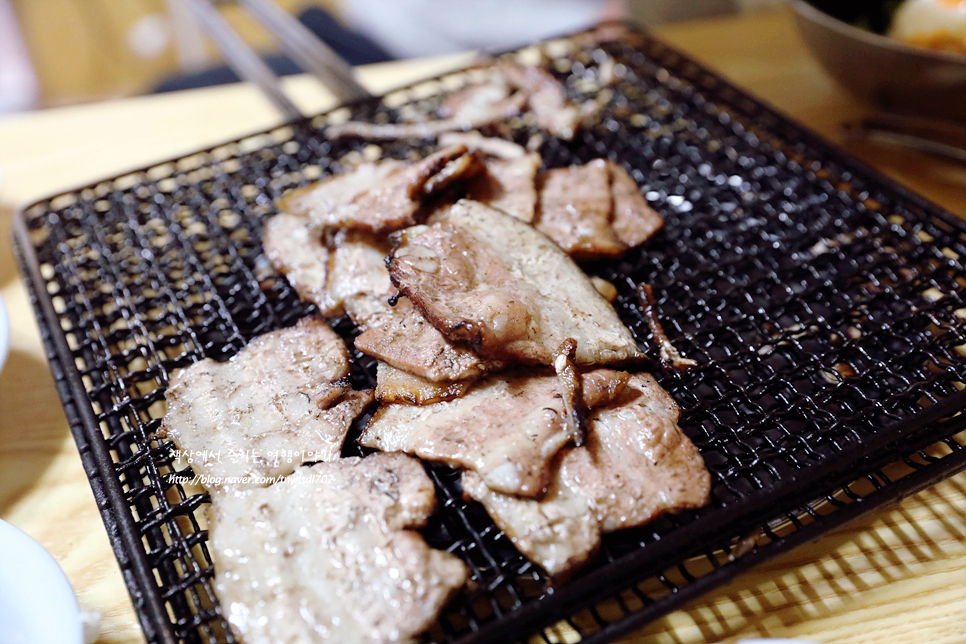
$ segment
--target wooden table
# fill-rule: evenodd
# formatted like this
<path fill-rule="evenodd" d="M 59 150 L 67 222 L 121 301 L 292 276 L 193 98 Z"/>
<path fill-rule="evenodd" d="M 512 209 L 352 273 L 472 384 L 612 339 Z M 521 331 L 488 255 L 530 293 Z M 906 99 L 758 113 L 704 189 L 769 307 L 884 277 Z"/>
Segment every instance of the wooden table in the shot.
<path fill-rule="evenodd" d="M 33 199 L 274 125 L 278 116 L 250 86 L 233 86 L 48 111 L 0 120 L 0 288 L 12 322 L 11 353 L 0 377 L 0 516 L 36 537 L 58 560 L 74 586 L 82 609 L 102 613 L 102 643 L 124 644 L 144 642 L 49 375 L 30 307 L 7 245 L 14 206 Z M 911 642 L 966 643 L 966 472 L 961 474 L 740 577 L 623 642 L 690 644 L 754 636 L 795 637 L 827 643 L 907 644 Z M 662 37 L 833 140 L 840 123 L 867 110 L 832 84 L 806 53 L 787 14 L 781 12 L 676 25 L 657 30 Z M 853 153 L 966 219 L 966 169 L 909 152 L 855 147 Z M 445 69 L 467 59 L 459 56 L 441 60 L 395 64 L 365 70 L 364 80 L 376 91 Z M 319 112 L 332 101 L 307 78 L 286 82 L 300 106 Z"/>

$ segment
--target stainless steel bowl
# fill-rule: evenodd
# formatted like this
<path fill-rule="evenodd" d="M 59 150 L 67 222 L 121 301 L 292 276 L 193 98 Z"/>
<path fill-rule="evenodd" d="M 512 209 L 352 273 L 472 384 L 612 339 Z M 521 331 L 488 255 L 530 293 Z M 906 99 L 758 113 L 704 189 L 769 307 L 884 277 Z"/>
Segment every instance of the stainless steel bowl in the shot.
<path fill-rule="evenodd" d="M 929 117 L 966 121 L 966 56 L 922 49 L 855 27 L 820 10 L 805 0 L 790 0 L 800 32 L 808 47 L 830 75 L 850 91 L 881 108 Z"/>

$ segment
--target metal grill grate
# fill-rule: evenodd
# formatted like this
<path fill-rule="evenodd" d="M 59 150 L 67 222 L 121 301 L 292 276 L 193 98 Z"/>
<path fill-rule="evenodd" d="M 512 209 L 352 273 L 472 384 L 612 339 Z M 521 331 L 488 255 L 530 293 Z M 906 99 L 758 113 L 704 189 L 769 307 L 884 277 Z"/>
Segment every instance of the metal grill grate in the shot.
<path fill-rule="evenodd" d="M 966 225 L 845 156 L 659 42 L 637 33 L 625 41 L 581 49 L 573 40 L 554 41 L 544 47 L 573 96 L 601 101 L 600 118 L 570 143 L 546 137 L 540 153 L 551 167 L 607 156 L 625 165 L 667 224 L 660 237 L 618 262 L 587 267 L 618 286 L 617 310 L 645 347 L 654 349 L 634 291 L 639 282 L 652 284 L 666 332 L 681 352 L 701 363 L 689 372 L 657 374 L 683 411 L 682 426 L 706 459 L 714 484 L 711 507 L 607 536 L 600 554 L 575 580 L 549 594 L 541 571 L 519 555 L 478 505 L 462 501 L 457 475 L 443 467 L 430 467 L 442 504 L 425 534 L 432 545 L 454 552 L 469 564 L 476 584 L 447 607 L 430 639 L 441 642 L 486 642 L 531 634 L 564 618 L 586 641 L 605 642 L 779 551 L 851 517 L 854 481 L 875 481 L 867 509 L 964 466 L 962 441 L 946 441 L 947 449 L 891 481 L 878 468 L 961 431 L 966 395 Z M 149 642 L 233 642 L 214 597 L 204 517 L 207 496 L 182 487 L 170 445 L 156 439 L 169 374 L 204 357 L 227 358 L 258 334 L 289 325 L 312 312 L 261 255 L 260 230 L 278 195 L 374 152 L 399 157 L 429 152 L 431 144 L 386 143 L 379 151 L 359 140 L 326 141 L 320 127 L 350 116 L 386 123 L 438 104 L 441 96 L 483 72 L 455 73 L 387 96 L 110 180 L 35 204 L 22 213 L 15 236 L 60 394 Z M 764 526 L 764 535 L 750 555 L 728 563 L 734 544 Z M 357 387 L 374 382 L 373 363 L 356 353 L 353 377 Z M 604 50 L 616 63 L 617 83 L 601 88 L 598 83 Z M 524 119 L 500 133 L 525 142 L 535 129 Z M 335 328 L 351 339 L 352 324 L 342 319 Z"/>

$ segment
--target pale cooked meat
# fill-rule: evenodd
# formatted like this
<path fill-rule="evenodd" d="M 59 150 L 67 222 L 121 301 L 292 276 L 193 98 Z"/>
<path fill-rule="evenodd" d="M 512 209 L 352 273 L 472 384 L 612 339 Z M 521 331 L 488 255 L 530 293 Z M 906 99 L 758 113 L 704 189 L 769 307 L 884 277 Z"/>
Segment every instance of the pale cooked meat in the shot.
<path fill-rule="evenodd" d="M 387 242 L 373 234 L 355 230 L 340 230 L 333 235 L 327 286 L 327 297 L 340 308 L 344 309 L 358 326 L 365 328 L 376 323 L 392 311 L 387 301 L 397 292 L 390 279 L 384 262 L 391 249 Z"/>
<path fill-rule="evenodd" d="M 614 210 L 612 224 L 614 231 L 619 239 L 629 247 L 635 247 L 653 236 L 663 225 L 663 218 L 647 202 L 633 178 L 619 164 L 608 162 L 611 178 L 611 186 Z"/>
<path fill-rule="evenodd" d="M 448 132 L 440 135 L 438 142 L 441 147 L 446 147 L 454 145 L 464 145 L 471 150 L 477 150 L 487 155 L 504 159 L 515 159 L 528 155 L 526 148 L 506 139 L 491 137 L 486 137 L 477 132 Z"/>
<path fill-rule="evenodd" d="M 554 456 L 572 437 L 565 423 L 560 384 L 555 375 L 509 372 L 483 378 L 463 396 L 450 401 L 423 406 L 389 405 L 378 408 L 359 440 L 360 444 L 385 451 L 403 451 L 425 459 L 476 471 L 492 489 L 520 496 L 541 496 L 550 482 L 550 463 Z M 589 408 L 606 403 L 619 393 L 627 379 L 627 373 L 599 368 L 582 376 L 584 403 Z"/>
<path fill-rule="evenodd" d="M 588 416 L 588 443 L 586 447 L 567 449 L 559 456 L 557 473 L 548 493 L 542 500 L 522 499 L 495 492 L 472 476 L 464 475 L 464 492 L 483 503 L 489 513 L 523 554 L 543 567 L 553 576 L 565 575 L 596 551 L 594 527 L 602 533 L 642 525 L 666 513 L 701 507 L 709 502 L 710 476 L 698 451 L 677 425 L 680 409 L 649 373 L 633 375 L 615 402 L 592 411 Z M 581 528 L 577 517 L 592 525 Z"/>
<path fill-rule="evenodd" d="M 419 161 L 407 164 L 391 160 L 373 164 L 361 164 L 351 171 L 285 194 L 278 201 L 280 209 L 288 213 L 308 215 L 317 228 L 356 228 L 376 233 L 383 233 L 415 224 L 423 201 L 448 185 L 455 179 L 471 174 L 480 168 L 474 160 L 475 156 L 464 146 L 454 146 L 439 151 Z"/>
<path fill-rule="evenodd" d="M 412 374 L 380 361 L 377 365 L 377 383 L 375 391 L 376 400 L 385 404 L 398 404 L 425 405 L 457 398 L 463 395 L 475 381 L 475 377 L 454 381 L 443 381 L 435 382 Z"/>
<path fill-rule="evenodd" d="M 293 327 L 258 336 L 227 362 L 219 363 L 207 358 L 175 374 L 166 393 L 167 409 L 159 436 L 169 438 L 184 452 L 195 473 L 211 480 L 213 486 L 258 484 L 257 478 L 288 475 L 302 462 L 333 460 L 338 457 L 345 435 L 351 423 L 372 400 L 371 392 L 352 392 L 345 379 L 349 372 L 347 351 L 340 337 L 322 321 L 308 317 Z"/>
<path fill-rule="evenodd" d="M 374 163 L 362 163 L 345 172 L 331 176 L 309 185 L 287 191 L 277 201 L 278 208 L 283 212 L 310 217 L 315 224 L 325 224 L 339 208 L 366 192 L 377 187 L 390 176 L 396 174 L 405 166 L 404 162 L 389 159 Z"/>
<path fill-rule="evenodd" d="M 538 153 L 529 153 L 517 158 L 489 158 L 484 161 L 484 170 L 475 176 L 468 182 L 466 196 L 470 199 L 484 203 L 514 216 L 528 223 L 532 222 L 535 217 L 538 197 L 536 186 L 536 176 L 542 162 Z"/>
<path fill-rule="evenodd" d="M 588 420 L 591 427 L 586 452 L 579 458 L 564 458 L 560 474 L 573 485 L 578 485 L 590 501 L 593 512 L 605 533 L 644 524 L 666 513 L 702 507 L 709 502 L 710 476 L 698 450 L 677 424 L 681 411 L 668 393 L 648 374 L 633 375 L 615 404 L 590 412 Z"/>
<path fill-rule="evenodd" d="M 408 299 L 403 297 L 399 299 L 388 315 L 359 335 L 355 341 L 356 348 L 366 354 L 377 358 L 391 365 L 415 375 L 435 382 L 460 380 L 478 376 L 494 367 L 481 359 L 470 349 L 452 343 L 430 324 Z"/>
<path fill-rule="evenodd" d="M 329 266 L 329 252 L 322 236 L 307 217 L 285 213 L 280 213 L 270 218 L 265 224 L 262 235 L 263 247 L 266 255 L 278 271 L 286 276 L 289 282 L 301 298 L 315 304 L 326 317 L 337 312 L 327 294 L 327 281 Z"/>
<path fill-rule="evenodd" d="M 552 364 L 555 351 L 567 337 L 577 341 L 576 363 L 583 365 L 607 365 L 643 356 L 630 332 L 586 276 L 560 248 L 528 224 L 477 202 L 462 199 L 431 225 L 412 228 L 396 233 L 396 246 L 389 260 L 390 276 L 400 291 L 409 297 L 429 322 L 453 342 L 467 342 L 483 358 L 512 362 Z"/>
<path fill-rule="evenodd" d="M 445 103 L 438 119 L 419 122 L 377 124 L 353 121 L 328 126 L 325 131 L 327 139 L 353 136 L 366 139 L 424 139 L 436 137 L 446 132 L 472 130 L 503 121 L 522 112 L 525 107 L 527 98 L 523 92 L 512 92 L 505 82 L 496 80 L 469 86 L 452 94 Z"/>
<path fill-rule="evenodd" d="M 461 481 L 465 495 L 482 503 L 495 523 L 524 556 L 543 568 L 555 581 L 560 581 L 586 563 L 598 550 L 600 543 L 600 529 L 598 523 L 590 518 L 586 496 L 561 483 L 559 476 L 554 477 L 547 492 L 540 500 L 523 498 L 493 491 L 479 475 L 472 471 L 463 471 Z"/>
<path fill-rule="evenodd" d="M 299 468 L 293 475 L 269 488 L 214 492 L 209 510 L 210 549 L 215 571 L 215 588 L 225 615 L 235 633 L 248 644 L 305 644 L 311 642 L 337 642 L 341 644 L 408 643 L 431 625 L 447 600 L 466 582 L 467 568 L 456 556 L 430 548 L 416 530 L 424 525 L 436 506 L 433 485 L 418 461 L 402 454 L 377 454 L 361 459 L 356 457 Z"/>
<path fill-rule="evenodd" d="M 549 169 L 540 177 L 539 200 L 539 213 L 536 227 L 577 260 L 588 260 L 617 257 L 626 250 L 626 246 L 617 236 L 611 224 L 613 209 L 613 199 L 611 191 L 610 172 L 605 160 L 598 159 L 584 165 Z"/>
<path fill-rule="evenodd" d="M 595 288 L 607 302 L 612 303 L 617 299 L 618 292 L 615 286 L 610 282 L 597 276 L 591 276 L 590 279 Z"/>
<path fill-rule="evenodd" d="M 510 83 L 526 92 L 528 105 L 534 114 L 538 125 L 554 135 L 567 140 L 573 139 L 582 122 L 581 110 L 569 99 L 563 86 L 548 70 L 535 65 L 523 65 L 501 58 L 497 64 L 499 71 Z"/>

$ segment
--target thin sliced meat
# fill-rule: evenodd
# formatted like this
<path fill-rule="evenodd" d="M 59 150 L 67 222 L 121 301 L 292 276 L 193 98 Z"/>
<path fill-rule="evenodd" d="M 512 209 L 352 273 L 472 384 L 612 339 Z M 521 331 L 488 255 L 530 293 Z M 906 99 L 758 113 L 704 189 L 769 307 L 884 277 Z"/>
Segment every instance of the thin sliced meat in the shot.
<path fill-rule="evenodd" d="M 536 176 L 542 162 L 539 154 L 529 153 L 517 158 L 489 158 L 484 161 L 484 171 L 473 177 L 467 184 L 466 196 L 470 199 L 481 202 L 510 214 L 528 223 L 533 222 L 536 212 L 538 196 L 536 186 Z"/>
<path fill-rule="evenodd" d="M 430 548 L 416 530 L 425 525 L 435 506 L 434 486 L 418 461 L 401 454 L 375 454 L 363 459 L 355 457 L 301 468 L 285 480 L 267 488 L 213 493 L 209 511 L 210 549 L 215 569 L 215 587 L 226 617 L 236 635 L 248 644 L 289 644 L 319 642 L 346 644 L 408 643 L 432 624 L 443 605 L 467 580 L 467 567 L 453 555 Z"/>
<path fill-rule="evenodd" d="M 568 140 L 572 140 L 582 123 L 581 111 L 569 98 L 563 85 L 545 68 L 532 65 L 522 65 L 504 58 L 497 61 L 498 70 L 510 84 L 526 91 L 529 109 L 534 113 L 538 125 L 555 136 Z"/>
<path fill-rule="evenodd" d="M 373 325 L 390 314 L 389 298 L 398 293 L 390 280 L 384 261 L 392 248 L 387 242 L 373 234 L 355 230 L 341 230 L 332 235 L 327 293 L 329 300 L 348 313 L 355 324 L 363 328 Z"/>
<path fill-rule="evenodd" d="M 468 176 L 481 169 L 474 156 L 465 146 L 454 146 L 435 153 L 419 161 L 408 164 L 390 160 L 374 164 L 362 164 L 349 172 L 285 194 L 279 201 L 279 208 L 288 213 L 308 215 L 317 228 L 355 228 L 377 233 L 387 232 L 415 224 L 423 201 L 461 177 Z"/>
<path fill-rule="evenodd" d="M 545 234 L 577 261 L 618 257 L 628 248 L 617 236 L 611 224 L 614 203 L 611 191 L 611 174 L 605 161 L 599 159 L 584 165 L 549 169 L 540 177 L 538 230 Z"/>
<path fill-rule="evenodd" d="M 375 391 L 375 397 L 380 403 L 393 404 L 426 405 L 454 399 L 464 395 L 477 378 L 472 377 L 455 381 L 439 381 L 435 382 L 412 374 L 380 361 L 377 365 L 377 383 Z"/>
<path fill-rule="evenodd" d="M 339 313 L 328 296 L 327 283 L 329 264 L 329 251 L 322 236 L 307 217 L 285 213 L 280 213 L 269 219 L 265 224 L 262 235 L 262 242 L 265 253 L 277 271 L 285 275 L 289 282 L 301 298 L 315 304 L 324 316 L 328 316 Z"/>
<path fill-rule="evenodd" d="M 653 236 L 663 225 L 663 218 L 647 202 L 633 178 L 620 165 L 613 162 L 607 162 L 610 171 L 614 210 L 612 224 L 614 231 L 619 239 L 629 247 L 635 247 Z"/>
<path fill-rule="evenodd" d="M 492 370 L 495 365 L 487 364 L 468 348 L 452 343 L 430 324 L 407 298 L 400 298 L 386 317 L 380 318 L 379 323 L 369 327 L 355 339 L 355 345 L 358 350 L 419 377 L 435 382 L 461 380 L 478 376 L 487 371 Z"/>
<path fill-rule="evenodd" d="M 320 319 L 308 318 L 293 327 L 258 336 L 227 362 L 219 363 L 207 358 L 175 374 L 166 393 L 167 409 L 159 435 L 172 441 L 184 452 L 195 473 L 211 481 L 210 487 L 223 484 L 234 487 L 265 484 L 257 479 L 288 475 L 302 462 L 326 461 L 338 458 L 348 427 L 372 400 L 371 392 L 353 392 L 345 379 L 349 372 L 348 353 L 340 337 Z"/>
<path fill-rule="evenodd" d="M 600 543 L 600 529 L 597 522 L 589 519 L 587 498 L 561 482 L 558 476 L 554 477 L 545 495 L 539 500 L 523 498 L 493 491 L 475 471 L 463 471 L 461 481 L 465 495 L 482 503 L 495 523 L 523 555 L 541 567 L 558 582 L 585 564 L 598 550 Z"/>
<path fill-rule="evenodd" d="M 588 443 L 586 447 L 566 449 L 558 457 L 556 473 L 546 496 L 539 500 L 519 498 L 497 492 L 470 471 L 463 475 L 464 493 L 484 504 L 490 515 L 524 555 L 543 567 L 552 577 L 563 578 L 572 573 L 596 551 L 601 533 L 642 525 L 664 514 L 702 507 L 709 502 L 710 476 L 698 451 L 677 425 L 679 409 L 670 397 L 648 373 L 631 376 L 625 389 L 612 403 L 591 412 L 588 417 Z"/>
<path fill-rule="evenodd" d="M 469 86 L 452 94 L 445 103 L 438 119 L 421 122 L 376 124 L 357 121 L 352 121 L 328 126 L 325 131 L 326 138 L 356 137 L 375 140 L 414 139 L 429 139 L 448 132 L 473 130 L 504 121 L 521 113 L 526 106 L 527 96 L 521 92 L 512 92 L 507 84 L 500 79 Z"/>
<path fill-rule="evenodd" d="M 433 326 L 451 341 L 469 343 L 480 357 L 509 362 L 552 364 L 554 354 L 564 340 L 571 337 L 577 342 L 576 363 L 583 365 L 608 365 L 642 357 L 633 336 L 575 263 L 554 243 L 525 222 L 477 202 L 462 199 L 431 225 L 410 228 L 395 235 L 396 246 L 389 260 L 389 274 L 400 291 L 409 297 Z"/>
<path fill-rule="evenodd" d="M 451 401 L 422 406 L 396 405 L 383 406 L 375 413 L 359 440 L 360 444 L 385 451 L 404 451 L 424 459 L 476 471 L 491 489 L 519 496 L 540 497 L 546 490 L 551 478 L 550 464 L 555 454 L 572 438 L 564 419 L 565 413 L 560 384 L 555 375 L 508 372 L 482 379 L 464 395 Z M 618 395 L 628 377 L 626 373 L 602 368 L 582 375 L 584 404 L 589 408 L 605 404 Z"/>
<path fill-rule="evenodd" d="M 578 447 L 584 446 L 586 439 L 586 429 L 585 424 L 586 410 L 583 405 L 582 380 L 573 359 L 576 352 L 576 342 L 572 339 L 567 339 L 560 347 L 554 361 L 554 369 L 558 377 L 564 409 L 564 423 L 570 433 L 573 443 Z"/>
<path fill-rule="evenodd" d="M 456 145 L 464 145 L 471 150 L 476 150 L 486 155 L 503 159 L 517 159 L 528 155 L 526 148 L 512 141 L 505 139 L 493 137 L 486 137 L 477 132 L 447 132 L 439 136 L 439 146 L 444 147 Z"/>

